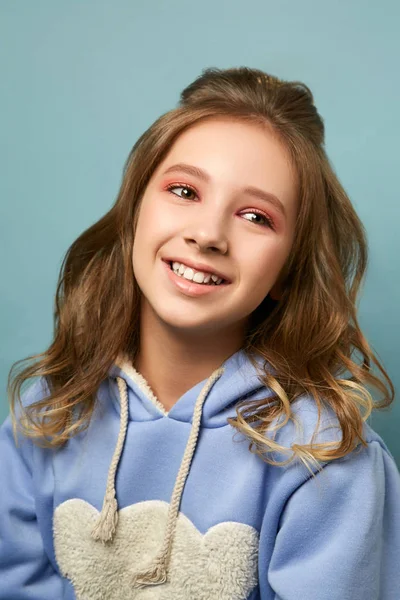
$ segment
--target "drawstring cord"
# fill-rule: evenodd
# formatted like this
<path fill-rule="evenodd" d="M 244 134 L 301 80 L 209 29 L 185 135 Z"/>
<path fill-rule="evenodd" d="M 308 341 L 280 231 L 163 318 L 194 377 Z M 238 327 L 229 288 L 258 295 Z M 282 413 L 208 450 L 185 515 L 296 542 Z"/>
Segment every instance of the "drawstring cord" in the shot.
<path fill-rule="evenodd" d="M 120 428 L 116 446 L 109 469 L 105 495 L 101 512 L 99 517 L 91 533 L 91 538 L 95 540 L 99 540 L 104 544 L 112 540 L 115 533 L 118 521 L 118 505 L 116 497 L 115 482 L 116 471 L 120 458 L 126 436 L 128 417 L 128 402 L 126 382 L 121 378 L 117 377 L 117 383 L 119 388 L 121 409 Z"/>
<path fill-rule="evenodd" d="M 204 403 L 214 383 L 220 378 L 224 371 L 224 367 L 220 367 L 210 376 L 203 388 L 197 400 L 194 408 L 191 431 L 188 440 L 173 491 L 168 511 L 167 522 L 162 549 L 152 562 L 147 569 L 135 574 L 132 582 L 134 588 L 143 588 L 150 585 L 158 585 L 167 582 L 167 567 L 170 557 L 172 543 L 177 521 L 182 494 L 196 447 L 199 433 Z M 128 398 L 127 385 L 124 379 L 117 377 L 117 382 L 120 395 L 121 413 L 120 429 L 116 446 L 109 470 L 105 495 L 100 515 L 91 533 L 92 540 L 100 540 L 103 544 L 113 540 L 118 522 L 118 506 L 115 487 L 115 477 L 127 432 L 128 414 Z"/>

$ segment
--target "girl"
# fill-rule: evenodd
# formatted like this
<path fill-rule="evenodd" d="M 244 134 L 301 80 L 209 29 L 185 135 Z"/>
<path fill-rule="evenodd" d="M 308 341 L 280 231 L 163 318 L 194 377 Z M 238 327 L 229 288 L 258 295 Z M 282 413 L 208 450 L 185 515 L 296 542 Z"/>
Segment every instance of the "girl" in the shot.
<path fill-rule="evenodd" d="M 115 206 L 72 244 L 64 260 L 57 289 L 54 340 L 46 351 L 25 360 L 38 359 L 9 380 L 10 414 L 0 430 L 0 598 L 11 600 L 128 600 L 132 599 L 195 600 L 395 600 L 400 598 L 400 476 L 390 450 L 366 422 L 373 409 L 387 408 L 394 399 L 393 384 L 363 336 L 357 320 L 356 300 L 368 260 L 365 232 L 325 153 L 323 122 L 314 105 L 311 91 L 303 83 L 283 81 L 253 68 L 208 69 L 182 92 L 179 107 L 160 117 L 136 142 L 125 165 L 122 184 Z M 366 386 L 373 385 L 384 395 L 376 404 Z M 22 384 L 31 377 L 38 377 L 21 398 Z M 371 372 L 371 361 L 378 367 L 386 383 Z"/>

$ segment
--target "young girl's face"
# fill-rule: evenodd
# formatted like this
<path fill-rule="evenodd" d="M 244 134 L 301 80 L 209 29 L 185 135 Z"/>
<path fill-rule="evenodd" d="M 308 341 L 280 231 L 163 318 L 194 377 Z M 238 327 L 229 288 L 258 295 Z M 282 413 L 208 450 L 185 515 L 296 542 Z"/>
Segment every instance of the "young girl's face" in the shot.
<path fill-rule="evenodd" d="M 201 335 L 231 332 L 245 327 L 249 317 L 270 291 L 274 292 L 279 274 L 291 250 L 294 237 L 297 208 L 296 177 L 284 148 L 267 130 L 256 125 L 214 118 L 195 125 L 181 134 L 154 173 L 145 191 L 141 206 L 133 248 L 133 267 L 135 276 L 142 293 L 142 308 L 166 326 L 186 334 Z M 179 286 L 180 281 L 190 285 L 183 278 L 177 283 L 164 260 L 181 262 L 200 263 L 221 274 L 230 282 L 201 295 L 195 295 Z"/>

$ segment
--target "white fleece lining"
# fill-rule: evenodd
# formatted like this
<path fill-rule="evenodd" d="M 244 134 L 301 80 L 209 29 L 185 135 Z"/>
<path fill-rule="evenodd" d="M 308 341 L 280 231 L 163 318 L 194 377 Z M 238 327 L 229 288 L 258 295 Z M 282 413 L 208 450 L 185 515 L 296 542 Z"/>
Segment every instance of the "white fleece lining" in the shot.
<path fill-rule="evenodd" d="M 146 380 L 134 367 L 125 356 L 120 356 L 115 362 L 116 366 L 120 369 L 133 380 L 145 395 L 157 408 L 164 416 L 168 416 L 169 411 L 167 411 L 160 401 L 157 398 Z"/>
<path fill-rule="evenodd" d="M 90 533 L 99 513 L 91 504 L 81 499 L 70 499 L 56 507 L 53 522 L 55 553 L 62 575 L 72 582 L 77 600 L 129 600 L 133 599 L 154 600 L 246 600 L 258 582 L 258 554 L 259 536 L 257 530 L 249 525 L 230 521 L 217 524 L 202 535 L 190 520 L 181 511 L 178 517 L 168 570 L 169 580 L 164 584 L 137 589 L 132 587 L 131 578 L 139 570 L 146 567 L 162 544 L 168 513 L 168 503 L 160 500 L 139 502 L 119 510 L 120 523 L 112 544 L 100 544 L 91 539 Z"/>

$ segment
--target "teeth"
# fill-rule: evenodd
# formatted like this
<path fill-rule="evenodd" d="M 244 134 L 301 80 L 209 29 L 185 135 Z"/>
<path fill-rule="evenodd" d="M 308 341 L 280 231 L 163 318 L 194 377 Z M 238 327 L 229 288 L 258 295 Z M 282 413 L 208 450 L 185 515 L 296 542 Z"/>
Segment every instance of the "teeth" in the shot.
<path fill-rule="evenodd" d="M 172 268 L 176 274 L 184 277 L 185 279 L 194 281 L 194 282 L 202 284 L 202 283 L 206 284 L 210 283 L 210 278 L 214 284 L 219 285 L 223 280 L 223 279 L 214 274 L 205 273 L 200 271 L 196 271 L 190 267 L 186 267 L 184 264 L 177 262 L 172 262 Z"/>

